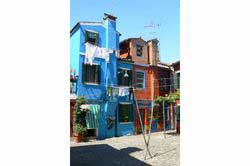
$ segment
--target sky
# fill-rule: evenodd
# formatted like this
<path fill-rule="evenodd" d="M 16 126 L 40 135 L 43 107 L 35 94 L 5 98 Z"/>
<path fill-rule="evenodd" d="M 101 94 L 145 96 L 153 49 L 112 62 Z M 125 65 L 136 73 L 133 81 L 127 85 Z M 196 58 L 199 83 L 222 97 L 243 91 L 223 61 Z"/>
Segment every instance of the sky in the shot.
<path fill-rule="evenodd" d="M 72 29 L 75 24 L 80 21 L 95 21 L 100 22 L 103 18 L 105 13 L 111 14 L 117 17 L 117 30 L 122 34 L 119 41 L 132 37 L 142 37 L 145 41 L 156 37 L 160 42 L 159 48 L 160 54 L 160 61 L 168 63 L 174 62 L 180 59 L 180 49 L 179 51 L 180 43 L 180 6 L 179 0 L 113 0 L 70 0 L 70 28 Z M 154 28 L 144 27 L 149 25 L 159 25 Z"/>

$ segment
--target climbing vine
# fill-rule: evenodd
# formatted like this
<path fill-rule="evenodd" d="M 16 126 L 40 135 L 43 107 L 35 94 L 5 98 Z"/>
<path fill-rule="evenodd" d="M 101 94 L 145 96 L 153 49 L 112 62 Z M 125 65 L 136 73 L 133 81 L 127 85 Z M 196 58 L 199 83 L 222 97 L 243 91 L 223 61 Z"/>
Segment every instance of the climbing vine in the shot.
<path fill-rule="evenodd" d="M 83 126 L 85 126 L 85 120 L 84 118 L 86 114 L 84 110 L 80 107 L 84 104 L 86 104 L 86 100 L 83 96 L 76 98 L 75 110 L 73 116 L 74 116 L 73 127 L 74 132 L 80 134 L 84 134 L 82 135 L 86 134 L 87 129 Z"/>
<path fill-rule="evenodd" d="M 113 128 L 115 120 L 115 117 L 111 117 L 111 116 L 107 118 L 107 127 L 109 130 Z"/>

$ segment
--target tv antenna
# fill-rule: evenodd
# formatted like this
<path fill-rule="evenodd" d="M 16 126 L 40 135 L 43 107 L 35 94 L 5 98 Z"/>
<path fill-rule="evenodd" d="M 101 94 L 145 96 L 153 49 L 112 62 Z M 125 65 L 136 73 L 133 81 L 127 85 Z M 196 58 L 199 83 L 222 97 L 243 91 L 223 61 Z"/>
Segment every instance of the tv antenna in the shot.
<path fill-rule="evenodd" d="M 144 28 L 146 28 L 151 29 L 149 33 L 149 34 L 151 37 L 151 39 L 154 39 L 156 36 L 156 28 L 158 28 L 159 29 L 161 25 L 162 24 L 156 23 L 155 23 L 151 20 L 150 24 L 144 26 Z"/>
<path fill-rule="evenodd" d="M 113 15 L 114 17 L 115 11 L 115 0 L 111 0 L 111 15 Z"/>

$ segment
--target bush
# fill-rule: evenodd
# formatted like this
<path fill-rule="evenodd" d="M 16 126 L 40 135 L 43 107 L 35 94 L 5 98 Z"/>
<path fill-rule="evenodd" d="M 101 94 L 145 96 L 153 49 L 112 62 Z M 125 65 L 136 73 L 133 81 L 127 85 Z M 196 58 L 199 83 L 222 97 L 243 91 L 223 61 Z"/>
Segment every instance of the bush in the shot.
<path fill-rule="evenodd" d="M 86 135 L 87 133 L 87 129 L 80 124 L 74 124 L 73 127 L 74 132 L 79 134 Z"/>

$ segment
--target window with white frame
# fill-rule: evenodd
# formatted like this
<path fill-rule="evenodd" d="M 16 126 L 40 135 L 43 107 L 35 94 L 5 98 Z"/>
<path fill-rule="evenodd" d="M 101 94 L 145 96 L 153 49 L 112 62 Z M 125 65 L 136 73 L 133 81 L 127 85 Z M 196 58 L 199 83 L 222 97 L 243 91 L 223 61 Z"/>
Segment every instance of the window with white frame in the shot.
<path fill-rule="evenodd" d="M 96 32 L 94 32 L 86 30 L 85 33 L 85 42 L 92 43 L 90 44 L 98 45 L 99 38 L 99 34 Z"/>
<path fill-rule="evenodd" d="M 100 84 L 101 74 L 101 69 L 100 65 L 96 65 L 94 64 L 92 65 L 88 64 L 84 64 L 83 62 L 82 71 L 82 79 L 83 83 L 87 83 Z"/>
<path fill-rule="evenodd" d="M 136 87 L 139 88 L 145 88 L 145 73 L 140 71 L 137 71 L 136 74 Z"/>

